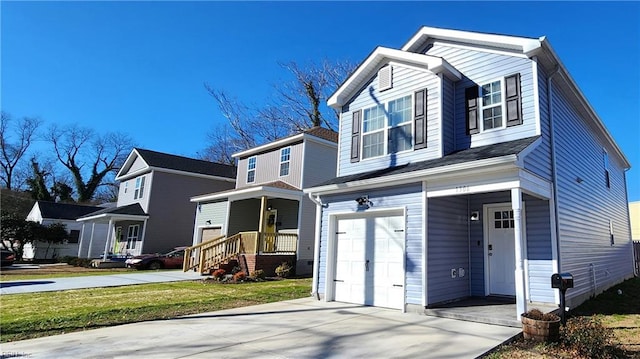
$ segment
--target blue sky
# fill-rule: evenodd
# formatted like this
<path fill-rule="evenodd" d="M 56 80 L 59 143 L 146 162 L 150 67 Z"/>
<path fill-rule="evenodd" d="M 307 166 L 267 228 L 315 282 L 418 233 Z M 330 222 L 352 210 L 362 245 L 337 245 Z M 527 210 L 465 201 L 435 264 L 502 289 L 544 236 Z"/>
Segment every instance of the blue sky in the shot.
<path fill-rule="evenodd" d="M 192 157 L 206 146 L 206 133 L 223 120 L 213 100 L 204 89 L 203 82 L 225 90 L 246 102 L 258 105 L 269 97 L 273 84 L 287 78 L 276 62 L 296 61 L 302 63 L 323 58 L 361 61 L 378 45 L 399 49 L 422 25 L 532 37 L 546 36 L 565 65 L 633 166 L 627 174 L 629 200 L 640 200 L 640 4 L 636 2 L 343 2 L 59 2 L 4 2 L 0 3 L 1 19 L 1 108 L 15 117 L 39 116 L 47 123 L 79 123 L 103 132 L 121 131 L 129 134 L 140 147 Z"/>

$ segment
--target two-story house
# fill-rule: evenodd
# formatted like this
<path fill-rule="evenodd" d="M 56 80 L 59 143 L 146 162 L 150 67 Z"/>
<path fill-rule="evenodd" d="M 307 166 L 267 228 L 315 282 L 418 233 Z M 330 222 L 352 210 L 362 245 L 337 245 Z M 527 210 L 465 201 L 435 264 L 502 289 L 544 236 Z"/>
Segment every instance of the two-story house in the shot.
<path fill-rule="evenodd" d="M 134 147 L 114 179 L 120 182 L 116 207 L 101 210 L 80 217 L 78 221 L 83 223 L 83 230 L 91 233 L 88 244 L 80 243 L 81 247 L 93 248 L 95 240 L 94 224 L 108 224 L 108 230 L 101 255 L 106 259 L 108 253 L 119 255 L 138 255 L 142 253 L 163 252 L 177 246 L 187 246 L 191 243 L 195 204 L 189 201 L 190 197 L 203 192 L 224 190 L 235 187 L 236 168 L 233 166 L 163 153 Z"/>
<path fill-rule="evenodd" d="M 232 248 L 241 253 L 242 259 L 250 262 L 247 270 L 275 267 L 291 255 L 295 261 L 296 273 L 302 275 L 311 273 L 313 264 L 313 248 L 315 235 L 316 205 L 303 193 L 302 188 L 311 186 L 335 177 L 338 133 L 321 127 L 315 127 L 294 135 L 234 154 L 238 162 L 236 189 L 195 196 L 190 200 L 197 204 L 193 237 L 193 246 L 221 237 L 225 242 L 219 242 L 218 247 Z M 242 242 L 243 248 L 229 246 L 228 242 L 236 239 Z M 204 268 L 200 268 L 201 273 L 220 263 L 212 262 Z M 238 256 L 237 252 L 229 252 L 229 256 Z"/>
<path fill-rule="evenodd" d="M 546 38 L 528 38 L 423 27 L 400 49 L 377 47 L 328 100 L 329 105 L 340 112 L 338 177 L 305 190 L 321 213 L 316 224 L 320 229 L 316 242 L 313 294 L 327 301 L 340 301 L 423 312 L 430 307 L 467 298 L 496 296 L 516 299 L 513 320 L 529 306 L 559 303 L 558 291 L 551 288 L 550 279 L 553 273 L 570 272 L 574 277 L 574 288 L 567 291 L 567 304 L 572 307 L 634 274 L 624 173 L 631 166 L 550 45 Z"/>

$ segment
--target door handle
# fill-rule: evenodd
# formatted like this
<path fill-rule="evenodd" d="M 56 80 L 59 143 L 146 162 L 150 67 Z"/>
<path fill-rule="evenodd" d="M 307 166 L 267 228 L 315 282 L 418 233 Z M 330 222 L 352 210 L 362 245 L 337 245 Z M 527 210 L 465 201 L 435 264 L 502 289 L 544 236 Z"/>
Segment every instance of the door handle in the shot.
<path fill-rule="evenodd" d="M 369 260 L 366 260 L 365 265 L 366 272 L 367 271 L 369 271 Z"/>

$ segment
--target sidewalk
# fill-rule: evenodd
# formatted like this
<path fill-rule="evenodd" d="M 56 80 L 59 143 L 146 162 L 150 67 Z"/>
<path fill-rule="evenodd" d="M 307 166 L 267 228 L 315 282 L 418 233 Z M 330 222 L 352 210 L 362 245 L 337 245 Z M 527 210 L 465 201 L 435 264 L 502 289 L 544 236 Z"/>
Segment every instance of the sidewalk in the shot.
<path fill-rule="evenodd" d="M 39 292 L 89 288 L 107 287 L 153 283 L 171 282 L 180 281 L 197 280 L 203 278 L 199 273 L 193 272 L 183 272 L 180 270 L 174 270 L 170 271 L 142 271 L 134 273 L 127 273 L 112 275 L 102 275 L 75 277 L 51 278 L 36 280 L 26 280 L 6 281 L 0 282 L 0 295 Z"/>

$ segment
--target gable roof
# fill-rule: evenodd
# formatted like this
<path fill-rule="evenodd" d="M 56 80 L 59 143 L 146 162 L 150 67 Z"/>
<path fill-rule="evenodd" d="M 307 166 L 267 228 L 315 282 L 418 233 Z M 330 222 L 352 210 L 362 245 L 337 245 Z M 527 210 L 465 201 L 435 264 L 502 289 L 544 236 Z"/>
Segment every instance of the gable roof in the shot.
<path fill-rule="evenodd" d="M 233 158 L 241 158 L 269 151 L 290 145 L 297 142 L 308 140 L 325 143 L 337 147 L 338 137 L 338 132 L 318 126 L 316 126 L 302 131 L 296 134 L 289 136 L 252 148 L 233 154 Z"/>
<path fill-rule="evenodd" d="M 116 176 L 116 180 L 126 179 L 134 176 L 144 171 L 153 170 L 165 170 L 202 175 L 236 180 L 236 167 L 229 165 L 165 153 L 139 148 L 134 148 Z M 129 170 L 131 166 L 139 156 L 147 165 L 145 169 L 130 173 Z"/>
<path fill-rule="evenodd" d="M 440 158 L 412 163 L 388 168 L 350 175 L 338 177 L 327 181 L 305 190 L 305 192 L 312 193 L 335 189 L 336 186 L 365 181 L 378 178 L 392 177 L 409 173 L 442 168 L 443 172 L 447 171 L 446 167 L 486 160 L 496 159 L 520 154 L 537 140 L 541 136 L 534 136 L 532 137 L 462 150 L 452 153 Z M 415 181 L 420 180 L 415 176 Z"/>
<path fill-rule="evenodd" d="M 103 207 L 65 203 L 58 203 L 38 200 L 36 203 L 40 210 L 41 215 L 43 219 L 59 219 L 74 220 L 84 215 L 100 210 Z"/>
<path fill-rule="evenodd" d="M 441 73 L 455 81 L 462 79 L 461 73 L 452 66 L 443 58 L 429 55 L 410 52 L 383 47 L 377 47 L 356 69 L 342 84 L 327 101 L 328 105 L 336 109 L 340 109 L 352 96 L 356 92 L 360 90 L 381 67 L 391 61 L 396 61 L 407 64 L 415 65 L 435 73 Z"/>

